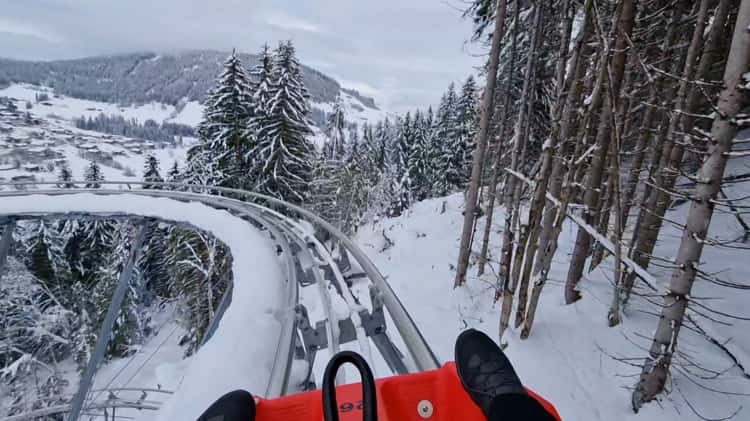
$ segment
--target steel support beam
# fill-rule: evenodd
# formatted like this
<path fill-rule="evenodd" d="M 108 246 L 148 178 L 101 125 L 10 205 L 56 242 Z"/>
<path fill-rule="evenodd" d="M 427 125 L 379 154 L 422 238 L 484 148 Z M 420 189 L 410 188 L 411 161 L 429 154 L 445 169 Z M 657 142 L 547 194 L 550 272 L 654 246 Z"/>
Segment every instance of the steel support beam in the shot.
<path fill-rule="evenodd" d="M 137 229 L 136 235 L 126 263 L 120 274 L 117 286 L 115 290 L 97 339 L 93 353 L 86 367 L 80 382 L 78 390 L 71 403 L 71 408 L 68 421 L 77 421 L 79 417 L 89 390 L 96 372 L 105 355 L 106 348 L 109 342 L 113 326 L 118 314 L 127 291 L 135 263 L 139 256 L 141 250 L 145 232 L 144 225 L 139 225 Z"/>

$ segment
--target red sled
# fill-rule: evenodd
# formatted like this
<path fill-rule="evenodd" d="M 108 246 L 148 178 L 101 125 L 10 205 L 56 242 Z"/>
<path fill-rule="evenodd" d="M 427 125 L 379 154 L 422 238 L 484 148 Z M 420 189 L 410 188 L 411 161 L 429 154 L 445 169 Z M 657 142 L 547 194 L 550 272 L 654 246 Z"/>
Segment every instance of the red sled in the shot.
<path fill-rule="evenodd" d="M 381 421 L 486 421 L 485 417 L 478 406 L 474 403 L 463 387 L 458 377 L 455 364 L 451 361 L 440 369 L 379 379 L 375 383 L 377 407 L 377 419 Z M 256 421 L 279 421 L 283 420 L 324 421 L 323 398 L 323 391 L 317 390 L 279 398 L 267 400 L 258 399 Z M 362 421 L 366 403 L 363 399 L 362 385 L 358 383 L 335 387 L 335 399 L 339 420 L 344 421 Z M 527 388 L 528 393 L 538 401 L 556 420 L 561 421 L 561 417 L 552 404 Z"/>

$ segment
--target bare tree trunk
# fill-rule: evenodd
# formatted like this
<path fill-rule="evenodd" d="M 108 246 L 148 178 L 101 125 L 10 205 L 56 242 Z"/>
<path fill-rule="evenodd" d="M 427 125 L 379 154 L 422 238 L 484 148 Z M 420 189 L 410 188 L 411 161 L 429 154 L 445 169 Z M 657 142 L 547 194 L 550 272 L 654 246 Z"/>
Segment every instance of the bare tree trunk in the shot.
<path fill-rule="evenodd" d="M 547 189 L 555 197 L 560 197 L 565 168 L 564 161 L 567 157 L 570 147 L 569 137 L 574 129 L 578 110 L 584 90 L 583 80 L 586 73 L 586 57 L 590 50 L 588 42 L 593 33 L 591 9 L 593 2 L 588 0 L 584 6 L 584 19 L 573 50 L 572 65 L 573 73 L 572 78 L 568 85 L 569 89 L 565 95 L 562 116 L 559 128 L 559 137 L 555 138 L 555 126 L 553 121 L 551 140 L 559 143 L 557 160 L 553 158 L 552 170 L 549 179 Z M 538 242 L 538 249 L 543 251 L 547 249 L 556 213 L 554 208 L 548 202 L 549 208 L 545 208 L 543 216 L 542 228 Z M 538 253 L 535 260 L 534 271 L 539 272 L 541 268 L 542 253 Z M 555 152 L 554 147 L 551 153 Z"/>
<path fill-rule="evenodd" d="M 515 178 L 506 174 L 505 193 L 505 205 L 506 209 L 499 277 L 502 283 L 502 295 L 503 299 L 499 330 L 499 339 L 502 337 L 509 324 L 513 298 L 517 284 L 517 277 L 512 276 L 510 264 L 512 259 L 513 232 L 514 220 L 517 221 L 519 215 L 521 187 Z M 527 139 L 528 117 L 530 113 L 530 106 L 535 79 L 534 75 L 536 58 L 540 41 L 542 24 L 544 20 L 544 6 L 537 2 L 534 6 L 534 18 L 530 52 L 527 59 L 519 111 L 515 125 L 513 139 L 513 151 L 510 168 L 514 171 L 518 169 L 524 158 L 525 146 Z"/>
<path fill-rule="evenodd" d="M 507 6 L 507 0 L 498 0 L 494 30 L 488 62 L 488 74 L 482 102 L 482 111 L 480 119 L 480 129 L 477 137 L 476 148 L 474 152 L 470 185 L 467 193 L 462 234 L 454 287 L 462 286 L 466 280 L 466 275 L 471 249 L 470 245 L 473 229 L 479 188 L 482 175 L 482 168 L 490 124 L 494 110 L 494 97 L 499 61 L 500 50 L 504 29 Z"/>
<path fill-rule="evenodd" d="M 673 188 L 681 165 L 684 148 L 674 142 L 678 124 L 687 138 L 695 122 L 694 112 L 700 94 L 698 89 L 691 89 L 694 80 L 705 78 L 714 59 L 714 53 L 720 38 L 727 17 L 730 1 L 722 0 L 714 16 L 714 21 L 697 69 L 695 65 L 700 48 L 708 12 L 708 0 L 702 0 L 685 63 L 678 91 L 676 108 L 681 111 L 671 118 L 661 151 L 659 162 L 655 169 L 655 175 L 657 188 L 648 189 L 648 199 L 644 204 L 639 216 L 634 248 L 631 252 L 633 260 L 644 268 L 648 266 L 662 224 L 662 220 L 671 201 L 668 191 Z M 627 301 L 635 281 L 635 276 L 629 273 L 625 278 L 622 290 L 623 300 Z"/>
<path fill-rule="evenodd" d="M 611 171 L 607 171 L 606 183 L 603 183 L 605 187 L 602 193 L 603 197 L 597 211 L 598 216 L 598 220 L 596 224 L 597 231 L 605 235 L 608 233 L 610 216 L 614 201 L 614 194 L 615 186 L 613 185 L 615 178 L 611 176 Z M 604 258 L 605 254 L 603 246 L 597 242 L 593 243 L 588 272 L 592 272 Z M 615 149 L 614 142 L 611 142 L 607 159 L 607 165 L 612 166 L 614 161 L 620 157 L 613 157 L 613 154 Z M 614 122 L 613 127 L 616 132 L 619 127 L 614 117 L 618 114 L 612 113 Z"/>
<path fill-rule="evenodd" d="M 480 255 L 478 261 L 478 268 L 477 275 L 480 276 L 484 274 L 488 256 L 489 242 L 493 223 L 495 203 L 497 195 L 497 186 L 500 180 L 500 176 L 502 169 L 502 160 L 504 153 L 502 146 L 505 133 L 509 110 L 511 106 L 511 99 L 510 90 L 512 86 L 512 82 L 515 78 L 516 68 L 517 46 L 518 30 L 519 26 L 520 8 L 516 5 L 514 8 L 514 22 L 512 32 L 510 62 L 508 66 L 508 85 L 504 97 L 503 106 L 501 113 L 497 136 L 498 140 L 493 163 L 491 180 L 489 186 L 490 192 L 488 199 L 486 211 L 487 215 L 484 228 L 483 237 Z"/>
<path fill-rule="evenodd" d="M 747 92 L 742 92 L 743 75 L 750 70 L 750 0 L 742 0 L 740 5 L 724 76 L 724 88 L 719 98 L 716 115 L 713 123 L 707 157 L 700 169 L 697 178 L 700 182 L 694 195 L 676 259 L 677 268 L 673 272 L 652 344 L 638 383 L 632 397 L 633 411 L 638 411 L 643 404 L 652 400 L 663 391 L 668 375 L 672 358 L 677 346 L 677 340 L 682 324 L 710 223 L 713 215 L 714 203 L 719 192 L 728 157 L 737 129 L 736 115 L 747 103 Z"/>
<path fill-rule="evenodd" d="M 616 25 L 616 39 L 614 43 L 611 64 L 607 62 L 608 57 L 604 57 L 606 70 L 604 80 L 609 82 L 599 86 L 608 91 L 609 95 L 604 100 L 596 140 L 597 151 L 593 157 L 587 175 L 584 196 L 583 218 L 589 225 L 595 217 L 594 210 L 598 204 L 601 181 L 610 143 L 612 138 L 612 129 L 611 114 L 613 110 L 613 105 L 610 99 L 618 96 L 622 82 L 627 58 L 629 40 L 635 20 L 635 6 L 633 0 L 624 0 L 621 4 L 621 10 L 620 17 Z M 591 236 L 583 229 L 579 228 L 565 286 L 565 298 L 567 305 L 580 299 L 580 294 L 576 288 L 582 276 L 585 261 L 588 255 L 591 244 Z"/>
<path fill-rule="evenodd" d="M 567 105 L 567 93 L 566 84 L 571 87 L 577 84 L 578 79 L 572 80 L 576 76 L 582 77 L 583 65 L 579 68 L 581 49 L 578 43 L 571 64 L 572 74 L 566 79 L 566 64 L 568 60 L 568 52 L 572 30 L 572 26 L 575 9 L 571 6 L 570 1 L 566 0 L 562 7 L 562 21 L 561 25 L 562 35 L 560 42 L 558 64 L 556 70 L 557 99 L 552 111 L 552 122 L 550 136 L 543 146 L 540 161 L 540 168 L 535 178 L 536 182 L 529 207 L 529 213 L 527 226 L 523 233 L 524 237 L 520 239 L 516 249 L 515 266 L 514 270 L 520 271 L 523 263 L 523 269 L 520 273 L 520 283 L 518 307 L 516 314 L 516 328 L 522 324 L 526 314 L 528 289 L 532 262 L 536 253 L 541 218 L 545 206 L 547 187 L 552 170 L 552 161 L 553 155 L 559 144 L 561 119 Z M 584 6 L 585 10 L 589 11 L 593 2 L 589 0 Z M 519 279 L 519 275 L 515 275 L 515 279 Z M 554 206 L 549 202 L 550 207 Z"/>

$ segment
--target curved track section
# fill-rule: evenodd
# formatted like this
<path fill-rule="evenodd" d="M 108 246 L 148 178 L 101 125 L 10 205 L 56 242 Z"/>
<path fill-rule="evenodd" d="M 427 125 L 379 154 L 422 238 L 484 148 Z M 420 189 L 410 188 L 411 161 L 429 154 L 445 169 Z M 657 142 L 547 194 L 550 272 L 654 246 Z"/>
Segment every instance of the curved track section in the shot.
<path fill-rule="evenodd" d="M 284 276 L 283 297 L 275 316 L 281 325 L 275 350 L 275 356 L 265 392 L 265 397 L 275 397 L 315 387 L 313 368 L 316 354 L 325 348 L 333 355 L 345 343 L 353 342 L 361 353 L 373 363 L 372 344 L 378 350 L 378 356 L 393 373 L 414 372 L 438 367 L 439 363 L 410 317 L 382 275 L 361 249 L 335 227 L 303 208 L 271 197 L 240 190 L 169 183 L 148 183 L 162 190 L 132 189 L 144 183 L 122 182 L 102 182 L 104 189 L 45 189 L 57 183 L 16 183 L 0 184 L 17 191 L 0 191 L 0 197 L 39 195 L 48 197 L 78 195 L 116 196 L 131 195 L 140 197 L 169 199 L 187 203 L 195 202 L 228 212 L 267 232 L 275 245 L 277 256 L 283 259 Z M 88 217 L 154 218 L 156 210 L 148 215 L 135 215 L 131 212 L 66 212 L 62 214 L 45 210 L 41 212 L 16 212 L 13 216 L 1 208 L 0 223 L 29 218 Z M 225 310 L 233 305 L 249 305 L 234 298 L 230 287 L 221 302 L 204 340 L 209 343 Z M 301 290 L 309 291 L 308 287 L 315 288 L 323 314 L 313 321 L 300 301 Z M 353 279 L 361 279 L 369 283 L 369 297 L 360 297 L 352 289 Z M 394 342 L 386 332 L 386 323 L 392 323 L 399 334 Z M 334 310 L 333 301 L 344 303 L 343 318 L 341 308 Z M 178 224 L 192 224 L 184 218 L 176 218 Z M 398 347 L 405 347 L 406 355 L 402 354 Z M 15 416 L 14 421 L 29 418 Z M 349 264 L 349 255 L 355 260 Z"/>

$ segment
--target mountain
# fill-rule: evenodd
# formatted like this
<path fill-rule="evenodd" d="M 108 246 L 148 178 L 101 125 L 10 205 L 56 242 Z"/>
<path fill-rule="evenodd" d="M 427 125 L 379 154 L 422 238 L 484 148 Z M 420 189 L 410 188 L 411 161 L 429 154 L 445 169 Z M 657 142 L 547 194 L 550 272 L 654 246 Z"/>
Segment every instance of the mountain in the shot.
<path fill-rule="evenodd" d="M 76 98 L 117 104 L 122 106 L 139 105 L 155 102 L 179 107 L 189 102 L 201 102 L 208 89 L 212 87 L 224 61 L 229 53 L 209 50 L 202 50 L 173 54 L 139 53 L 55 61 L 20 61 L 0 58 L 0 88 L 17 82 L 50 87 L 58 94 Z M 360 103 L 353 108 L 361 108 L 365 111 L 379 111 L 374 100 L 350 89 L 343 89 L 336 80 L 310 67 L 303 66 L 303 76 L 311 97 L 312 107 L 324 112 L 326 107 L 316 107 L 317 104 L 332 104 L 340 93 Z M 257 63 L 257 55 L 239 54 L 243 62 L 249 69 Z"/>

